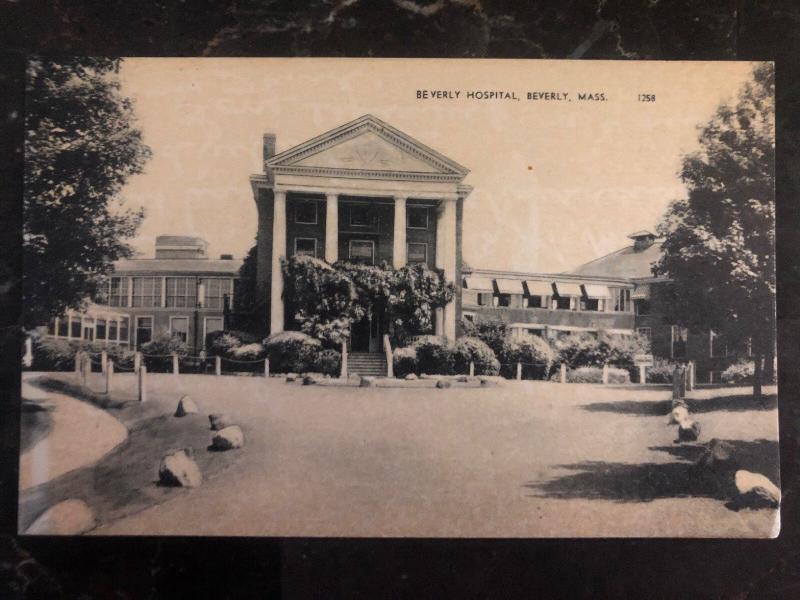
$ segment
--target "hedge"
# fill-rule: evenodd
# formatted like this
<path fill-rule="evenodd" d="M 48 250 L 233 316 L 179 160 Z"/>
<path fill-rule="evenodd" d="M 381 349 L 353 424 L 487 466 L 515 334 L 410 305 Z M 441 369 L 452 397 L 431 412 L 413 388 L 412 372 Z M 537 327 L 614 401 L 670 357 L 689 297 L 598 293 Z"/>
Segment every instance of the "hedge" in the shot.
<path fill-rule="evenodd" d="M 522 379 L 546 379 L 550 373 L 555 359 L 555 353 L 546 340 L 539 337 L 531 337 L 523 340 L 506 340 L 502 347 L 500 357 L 500 374 L 508 378 L 516 377 L 517 363 L 522 363 Z"/>
<path fill-rule="evenodd" d="M 399 347 L 393 351 L 393 372 L 396 377 L 404 377 L 409 374 L 416 374 L 418 370 L 417 353 L 415 346 Z"/>
<path fill-rule="evenodd" d="M 452 348 L 444 338 L 438 336 L 428 335 L 417 339 L 413 345 L 416 351 L 417 359 L 417 368 L 420 374 L 432 374 L 449 375 L 454 373 L 453 354 Z"/>
<path fill-rule="evenodd" d="M 270 371 L 278 373 L 294 372 L 299 373 L 313 371 L 318 354 L 321 350 L 321 343 L 317 340 L 304 333 L 296 331 L 285 331 L 269 336 L 264 343 L 267 357 L 270 361 Z"/>
<path fill-rule="evenodd" d="M 456 374 L 465 374 L 469 372 L 470 363 L 474 363 L 475 375 L 497 375 L 500 371 L 500 364 L 493 350 L 485 343 L 479 339 L 472 337 L 465 337 L 460 339 L 453 345 L 452 352 L 452 357 L 453 369 Z"/>
<path fill-rule="evenodd" d="M 567 383 L 591 383 L 595 384 L 602 383 L 602 375 L 603 369 L 599 367 L 590 366 L 592 367 L 580 367 L 567 370 Z M 609 368 L 609 378 L 608 382 L 611 384 L 625 384 L 630 383 L 630 376 L 627 369 L 617 368 Z M 560 380 L 560 374 L 556 372 L 551 377 L 552 380 Z"/>

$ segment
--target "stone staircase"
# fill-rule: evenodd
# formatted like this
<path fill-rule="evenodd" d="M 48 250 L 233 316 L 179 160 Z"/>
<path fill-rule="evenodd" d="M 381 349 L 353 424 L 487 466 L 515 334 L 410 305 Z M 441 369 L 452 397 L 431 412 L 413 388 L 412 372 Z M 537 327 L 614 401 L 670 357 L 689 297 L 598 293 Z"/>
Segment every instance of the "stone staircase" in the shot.
<path fill-rule="evenodd" d="M 363 376 L 386 377 L 387 373 L 387 367 L 385 355 L 383 353 L 353 352 L 348 354 L 347 361 L 348 375 L 352 375 L 357 374 Z"/>

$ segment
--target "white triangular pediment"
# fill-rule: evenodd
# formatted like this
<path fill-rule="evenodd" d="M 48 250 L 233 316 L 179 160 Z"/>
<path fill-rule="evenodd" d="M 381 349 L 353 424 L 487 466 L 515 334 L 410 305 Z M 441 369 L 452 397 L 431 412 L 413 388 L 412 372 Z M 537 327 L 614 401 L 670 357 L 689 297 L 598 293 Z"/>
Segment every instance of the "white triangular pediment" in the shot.
<path fill-rule="evenodd" d="M 349 173 L 374 173 L 392 177 L 396 175 L 403 178 L 417 174 L 421 177 L 443 177 L 461 179 L 469 171 L 462 166 L 371 115 L 366 115 L 276 155 L 266 162 L 266 166 L 284 172 L 316 171 Z"/>
<path fill-rule="evenodd" d="M 355 137 L 351 138 L 294 162 L 293 166 L 341 169 L 437 173 L 442 171 L 416 157 L 388 141 L 372 131 L 367 130 Z"/>

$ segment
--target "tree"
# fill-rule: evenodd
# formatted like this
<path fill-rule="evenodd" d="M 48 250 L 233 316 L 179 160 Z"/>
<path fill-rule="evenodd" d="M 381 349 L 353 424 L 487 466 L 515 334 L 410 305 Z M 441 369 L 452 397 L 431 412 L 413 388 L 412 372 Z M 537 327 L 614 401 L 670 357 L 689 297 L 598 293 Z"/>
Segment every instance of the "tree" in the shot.
<path fill-rule="evenodd" d="M 239 269 L 232 309 L 227 327 L 231 329 L 239 329 L 263 335 L 266 331 L 266 294 L 260 294 L 257 281 L 257 244 L 250 248 Z"/>
<path fill-rule="evenodd" d="M 755 356 L 754 395 L 761 396 L 762 360 L 766 357 L 769 369 L 774 359 L 776 319 L 774 161 L 774 66 L 766 62 L 755 67 L 751 81 L 744 85 L 734 106 L 722 104 L 699 136 L 700 149 L 684 157 L 681 176 L 688 189 L 687 197 L 671 203 L 658 228 L 659 234 L 664 236 L 663 255 L 653 272 L 671 279 L 670 317 L 672 322 L 697 330 L 710 328 L 735 344 L 751 343 Z"/>
<path fill-rule="evenodd" d="M 91 297 L 115 260 L 131 256 L 132 251 L 125 241 L 134 235 L 143 218 L 143 210 L 125 209 L 119 193 L 130 176 L 141 172 L 151 154 L 136 126 L 132 101 L 121 94 L 118 76 L 120 60 L 104 58 L 77 58 L 73 59 L 34 59 L 29 63 L 26 75 L 25 174 L 23 241 L 23 269 L 24 327 L 30 328 L 43 324 L 70 308 L 79 308 L 86 297 Z"/>

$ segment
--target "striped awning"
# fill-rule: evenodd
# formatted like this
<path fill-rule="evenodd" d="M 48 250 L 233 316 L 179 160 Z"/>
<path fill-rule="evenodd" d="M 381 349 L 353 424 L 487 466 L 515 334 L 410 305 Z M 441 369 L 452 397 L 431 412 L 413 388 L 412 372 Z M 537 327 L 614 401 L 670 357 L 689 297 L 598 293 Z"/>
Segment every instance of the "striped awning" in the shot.
<path fill-rule="evenodd" d="M 553 295 L 553 290 L 551 282 L 541 281 L 535 281 L 527 280 L 526 285 L 528 289 L 529 295 L 534 296 L 549 296 Z"/>
<path fill-rule="evenodd" d="M 586 293 L 587 298 L 592 299 L 604 299 L 611 298 L 611 294 L 608 287 L 604 285 L 592 284 L 584 284 L 583 286 Z"/>
<path fill-rule="evenodd" d="M 499 292 L 503 294 L 524 294 L 521 280 L 507 279 L 495 279 Z"/>
<path fill-rule="evenodd" d="M 472 277 L 467 277 L 464 279 L 467 289 L 477 291 L 490 292 L 494 291 L 492 280 L 488 278 Z"/>
<path fill-rule="evenodd" d="M 557 295 L 564 297 L 565 296 L 582 296 L 583 294 L 581 289 L 580 284 L 572 282 L 555 282 L 556 292 L 557 290 Z"/>
<path fill-rule="evenodd" d="M 631 299 L 649 300 L 651 296 L 651 291 L 650 284 L 638 284 L 634 289 L 631 295 Z"/>

